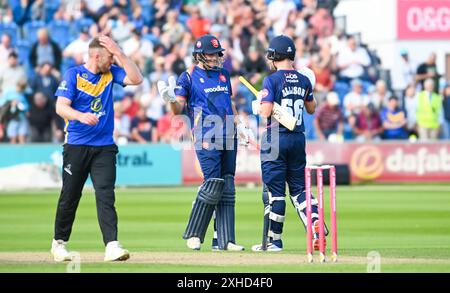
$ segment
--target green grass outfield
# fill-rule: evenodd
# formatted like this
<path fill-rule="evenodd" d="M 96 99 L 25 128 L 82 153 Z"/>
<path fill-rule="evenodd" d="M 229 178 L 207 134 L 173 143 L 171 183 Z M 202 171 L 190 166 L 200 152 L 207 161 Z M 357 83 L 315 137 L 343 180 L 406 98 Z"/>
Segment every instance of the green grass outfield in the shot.
<path fill-rule="evenodd" d="M 236 225 L 237 241 L 248 249 L 244 253 L 222 252 L 209 252 L 212 229 L 208 230 L 207 239 L 200 252 L 189 251 L 181 238 L 197 187 L 126 189 L 117 189 L 117 207 L 119 218 L 119 240 L 132 253 L 130 261 L 118 263 L 102 263 L 103 246 L 96 216 L 95 199 L 91 190 L 86 190 L 80 204 L 68 248 L 81 253 L 81 272 L 309 272 L 367 272 L 367 253 L 374 250 L 381 255 L 381 272 L 450 272 L 450 185 L 428 184 L 423 185 L 381 185 L 337 186 L 338 235 L 340 262 L 323 264 L 317 263 L 307 264 L 305 253 L 305 233 L 292 205 L 287 200 L 287 214 L 283 236 L 285 248 L 280 254 L 261 254 L 250 252 L 250 246 L 260 241 L 262 226 L 262 203 L 259 189 L 249 189 L 237 186 Z M 0 272 L 66 272 L 66 264 L 56 264 L 52 262 L 49 251 L 53 232 L 53 226 L 58 190 L 34 192 L 0 192 Z M 329 195 L 325 189 L 326 200 L 325 209 L 328 215 L 329 205 Z"/>

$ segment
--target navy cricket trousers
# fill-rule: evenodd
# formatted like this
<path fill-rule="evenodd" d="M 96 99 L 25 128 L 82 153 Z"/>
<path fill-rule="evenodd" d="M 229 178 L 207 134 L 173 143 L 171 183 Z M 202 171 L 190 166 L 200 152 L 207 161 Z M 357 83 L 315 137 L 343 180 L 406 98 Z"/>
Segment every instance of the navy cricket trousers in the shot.
<path fill-rule="evenodd" d="M 229 140 L 227 145 L 225 144 L 218 145 L 217 143 L 212 143 L 211 145 L 205 146 L 198 150 L 196 150 L 197 157 L 199 161 L 205 180 L 212 178 L 223 178 L 224 175 L 235 175 L 236 166 L 237 146 L 237 140 L 234 138 Z"/>
<path fill-rule="evenodd" d="M 261 158 L 262 178 L 265 185 L 274 196 L 285 196 L 286 192 L 286 182 L 288 183 L 289 193 L 294 196 L 303 192 L 304 188 L 304 178 L 306 162 L 305 137 L 303 133 L 299 132 L 280 132 L 277 138 L 273 136 L 267 139 L 267 133 L 263 138 L 263 142 L 261 148 Z M 271 152 L 270 156 L 266 155 Z"/>

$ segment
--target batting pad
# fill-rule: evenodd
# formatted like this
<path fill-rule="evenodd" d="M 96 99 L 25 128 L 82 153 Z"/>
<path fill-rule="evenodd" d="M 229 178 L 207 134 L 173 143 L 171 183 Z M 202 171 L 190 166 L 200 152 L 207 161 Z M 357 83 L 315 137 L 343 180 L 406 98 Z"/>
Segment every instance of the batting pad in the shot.
<path fill-rule="evenodd" d="M 307 221 L 306 214 L 306 192 L 304 191 L 300 194 L 295 196 L 291 196 L 291 201 L 295 208 L 306 230 Z M 315 199 L 312 193 L 311 194 L 311 206 L 312 214 L 311 212 L 312 223 L 314 223 L 317 219 L 318 221 L 318 202 L 316 198 Z M 324 225 L 325 231 L 325 236 L 329 235 L 328 234 L 328 229 L 326 225 L 327 224 Z"/>
<path fill-rule="evenodd" d="M 226 249 L 228 243 L 230 242 L 235 243 L 235 192 L 234 175 L 224 175 L 224 185 L 223 194 L 217 206 L 216 211 L 216 220 L 218 241 L 218 245 L 220 250 Z"/>
<path fill-rule="evenodd" d="M 205 181 L 200 188 L 195 202 L 192 209 L 187 227 L 183 236 L 184 240 L 193 237 L 199 237 L 202 243 L 203 243 L 206 232 L 213 213 L 216 205 L 221 197 L 223 192 L 224 180 L 220 178 L 212 178 Z"/>

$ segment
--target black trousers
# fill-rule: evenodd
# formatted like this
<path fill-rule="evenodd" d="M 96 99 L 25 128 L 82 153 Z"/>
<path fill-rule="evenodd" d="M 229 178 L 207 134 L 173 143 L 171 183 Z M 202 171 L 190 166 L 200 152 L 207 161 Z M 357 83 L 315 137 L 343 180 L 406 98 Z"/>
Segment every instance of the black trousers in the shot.
<path fill-rule="evenodd" d="M 96 198 L 97 214 L 100 227 L 105 245 L 109 242 L 117 240 L 117 214 L 115 208 L 115 195 L 114 191 L 116 176 L 116 156 L 119 148 L 115 145 L 95 147 L 96 146 L 85 146 L 65 144 L 63 152 L 63 185 L 57 207 L 54 239 L 59 240 L 68 241 L 70 236 L 77 208 L 82 194 L 82 190 L 89 174 L 93 183 Z"/>

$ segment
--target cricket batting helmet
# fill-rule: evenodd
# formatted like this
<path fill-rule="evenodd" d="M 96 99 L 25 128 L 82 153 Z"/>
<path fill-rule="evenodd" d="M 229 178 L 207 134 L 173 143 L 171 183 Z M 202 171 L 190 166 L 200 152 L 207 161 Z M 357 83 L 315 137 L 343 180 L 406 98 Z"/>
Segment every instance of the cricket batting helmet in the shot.
<path fill-rule="evenodd" d="M 267 50 L 267 59 L 274 61 L 281 61 L 285 59 L 289 59 L 293 61 L 295 57 L 296 50 L 295 45 L 292 39 L 284 35 L 280 35 L 272 39 Z"/>
<path fill-rule="evenodd" d="M 195 62 L 201 62 L 205 68 L 205 69 L 210 70 L 220 70 L 222 67 L 224 53 L 223 52 L 225 49 L 222 48 L 219 40 L 215 36 L 211 35 L 204 35 L 197 39 L 194 45 L 193 56 Z M 216 58 L 212 59 L 205 56 L 205 54 L 212 55 L 212 54 L 216 55 Z M 215 65 L 211 66 L 211 64 L 212 63 Z"/>

